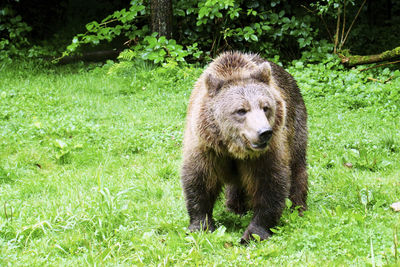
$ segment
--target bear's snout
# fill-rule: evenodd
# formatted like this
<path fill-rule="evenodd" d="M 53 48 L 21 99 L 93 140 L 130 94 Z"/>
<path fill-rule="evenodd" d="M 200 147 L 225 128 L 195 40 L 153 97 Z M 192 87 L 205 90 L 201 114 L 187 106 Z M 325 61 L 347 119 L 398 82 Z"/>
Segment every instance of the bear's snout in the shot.
<path fill-rule="evenodd" d="M 270 127 L 266 127 L 257 131 L 258 137 L 256 141 L 255 142 L 251 142 L 251 147 L 254 149 L 265 149 L 268 144 L 268 142 L 272 136 L 273 132 L 271 128 Z"/>
<path fill-rule="evenodd" d="M 258 131 L 258 132 L 260 143 L 262 143 L 266 144 L 270 139 L 273 133 L 272 129 L 270 128 L 263 128 Z"/>
<path fill-rule="evenodd" d="M 259 109 L 255 109 L 247 114 L 245 123 L 243 127 L 243 136 L 248 142 L 249 147 L 253 150 L 262 150 L 266 148 L 270 139 L 271 139 L 273 132 L 272 128 L 263 110 Z"/>

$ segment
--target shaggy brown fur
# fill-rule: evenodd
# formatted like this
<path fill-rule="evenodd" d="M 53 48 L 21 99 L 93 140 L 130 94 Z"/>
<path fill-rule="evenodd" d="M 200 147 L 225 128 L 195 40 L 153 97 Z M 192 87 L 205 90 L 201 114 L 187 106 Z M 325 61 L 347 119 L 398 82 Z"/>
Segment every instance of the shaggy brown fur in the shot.
<path fill-rule="evenodd" d="M 248 242 L 253 233 L 259 235 L 262 240 L 272 235 L 269 229 L 277 224 L 285 204 L 285 198 L 289 197 L 295 206 L 300 206 L 302 211 L 306 209 L 307 185 L 306 157 L 307 135 L 307 113 L 302 97 L 294 79 L 284 69 L 253 54 L 245 54 L 237 52 L 229 52 L 221 55 L 211 63 L 198 80 L 192 93 L 188 109 L 183 152 L 182 183 L 190 220 L 189 230 L 214 230 L 212 215 L 213 207 L 223 185 L 227 185 L 226 192 L 226 205 L 230 210 L 241 214 L 250 209 L 254 212 L 253 219 L 243 235 L 242 242 Z"/>

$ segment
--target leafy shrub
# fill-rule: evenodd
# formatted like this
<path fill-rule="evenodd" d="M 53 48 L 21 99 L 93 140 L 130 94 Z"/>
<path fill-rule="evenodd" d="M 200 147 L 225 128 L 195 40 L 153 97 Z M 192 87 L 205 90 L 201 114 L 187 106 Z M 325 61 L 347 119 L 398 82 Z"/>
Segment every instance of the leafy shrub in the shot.
<path fill-rule="evenodd" d="M 151 33 L 148 25 L 144 18 L 149 16 L 149 12 L 142 0 L 132 0 L 130 8 L 117 11 L 99 22 L 94 21 L 86 25 L 87 32 L 74 37 L 72 42 L 68 47 L 64 55 L 74 51 L 82 45 L 87 44 L 97 45 L 101 41 L 110 41 L 116 37 L 121 36 L 129 40 L 125 44 L 129 46 L 130 50 L 121 55 L 132 59 L 140 58 L 162 64 L 168 60 L 185 61 L 193 59 L 202 60 L 213 57 L 223 50 L 236 49 L 256 52 L 270 58 L 280 54 L 285 58 L 298 58 L 301 52 L 309 49 L 314 46 L 320 46 L 315 40 L 319 30 L 311 25 L 316 21 L 313 17 L 305 13 L 303 9 L 294 5 L 287 5 L 283 1 L 277 0 L 266 3 L 262 3 L 258 1 L 230 0 L 174 1 L 174 14 L 175 20 L 180 22 L 175 26 L 175 40 L 168 40 L 163 37 L 157 37 L 157 33 Z"/>
<path fill-rule="evenodd" d="M 50 47 L 34 45 L 31 43 L 31 39 L 28 34 L 32 31 L 32 27 L 25 22 L 21 16 L 17 14 L 10 4 L 3 7 L 0 6 L 0 60 L 11 61 L 13 57 L 26 58 L 36 58 L 46 56 L 55 56 L 57 52 Z"/>
<path fill-rule="evenodd" d="M 175 16 L 182 22 L 179 26 L 179 32 L 183 35 L 182 44 L 197 42 L 201 45 L 201 50 L 211 52 L 213 56 L 221 50 L 226 49 L 233 49 L 248 50 L 260 53 L 268 57 L 279 55 L 294 57 L 298 56 L 300 50 L 311 46 L 312 42 L 318 31 L 311 26 L 313 18 L 308 15 L 304 15 L 302 11 L 294 6 L 287 5 L 282 1 L 273 1 L 266 3 L 257 1 L 231 0 L 218 1 L 214 0 L 205 0 L 201 1 L 180 1 L 175 4 Z M 185 27 L 185 25 L 197 25 L 194 27 Z M 296 10 L 298 16 L 293 16 Z"/>
<path fill-rule="evenodd" d="M 131 6 L 128 10 L 124 9 L 115 12 L 104 19 L 99 23 L 95 21 L 91 22 L 86 25 L 87 32 L 83 34 L 79 34 L 74 37 L 72 42 L 64 53 L 66 55 L 77 50 L 81 46 L 85 44 L 97 45 L 102 41 L 110 41 L 119 36 L 123 36 L 129 40 L 126 44 L 132 48 L 126 50 L 121 54 L 120 58 L 126 61 L 138 58 L 151 61 L 155 63 L 164 63 L 168 60 L 181 62 L 189 54 L 195 58 L 199 58 L 202 53 L 197 47 L 197 43 L 189 45 L 185 48 L 172 39 L 168 40 L 163 36 L 157 38 L 157 33 L 151 33 L 147 24 L 141 24 L 139 16 L 145 16 L 149 13 L 146 9 L 143 1 L 132 0 Z"/>
<path fill-rule="evenodd" d="M 100 41 L 110 41 L 122 34 L 130 40 L 135 40 L 135 38 L 141 38 L 145 36 L 149 33 L 147 24 L 139 28 L 137 25 L 137 20 L 139 15 L 145 15 L 146 13 L 145 7 L 142 0 L 132 0 L 130 8 L 128 10 L 124 9 L 117 11 L 103 19 L 100 23 L 95 21 L 91 22 L 86 25 L 87 32 L 76 35 L 73 39 L 71 44 L 67 47 L 67 51 L 64 52 L 64 56 L 75 51 L 80 46 L 84 44 L 89 44 L 96 45 L 100 43 Z"/>
<path fill-rule="evenodd" d="M 21 49 L 30 44 L 27 38 L 27 33 L 31 31 L 31 27 L 26 24 L 22 19 L 20 15 L 16 15 L 13 9 L 8 6 L 4 6 L 0 11 L 0 60 L 10 59 L 10 56 L 17 55 L 23 55 Z"/>
<path fill-rule="evenodd" d="M 125 60 L 132 60 L 135 58 L 140 58 L 144 60 L 148 60 L 157 63 L 164 63 L 167 61 L 173 61 L 182 62 L 186 60 L 184 58 L 190 54 L 194 57 L 199 58 L 202 52 L 197 49 L 197 43 L 184 49 L 182 45 L 177 44 L 174 39 L 168 39 L 164 36 L 157 38 L 157 33 L 153 33 L 153 34 L 144 38 L 142 42 L 139 43 L 135 46 L 122 52 L 119 58 Z"/>

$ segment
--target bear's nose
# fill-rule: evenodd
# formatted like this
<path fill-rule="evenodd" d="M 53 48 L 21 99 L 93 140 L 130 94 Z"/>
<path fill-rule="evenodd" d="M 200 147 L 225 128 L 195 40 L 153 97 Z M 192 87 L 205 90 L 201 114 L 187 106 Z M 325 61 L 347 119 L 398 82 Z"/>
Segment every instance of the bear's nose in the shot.
<path fill-rule="evenodd" d="M 273 133 L 272 129 L 270 128 L 264 128 L 260 130 L 259 129 L 258 133 L 260 141 L 265 143 L 265 142 L 269 141 L 269 140 L 271 137 Z"/>

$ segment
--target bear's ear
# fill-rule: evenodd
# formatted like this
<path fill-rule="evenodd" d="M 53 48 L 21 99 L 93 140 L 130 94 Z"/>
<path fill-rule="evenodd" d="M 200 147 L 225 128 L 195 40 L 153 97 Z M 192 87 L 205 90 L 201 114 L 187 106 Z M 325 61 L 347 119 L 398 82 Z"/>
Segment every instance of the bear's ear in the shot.
<path fill-rule="evenodd" d="M 258 66 L 258 67 L 251 75 L 251 77 L 260 81 L 264 83 L 269 84 L 270 83 L 271 75 L 271 67 L 269 63 L 267 62 L 265 62 Z"/>
<path fill-rule="evenodd" d="M 216 77 L 212 74 L 207 74 L 205 81 L 205 84 L 209 94 L 211 96 L 215 95 L 223 85 L 224 81 Z"/>

